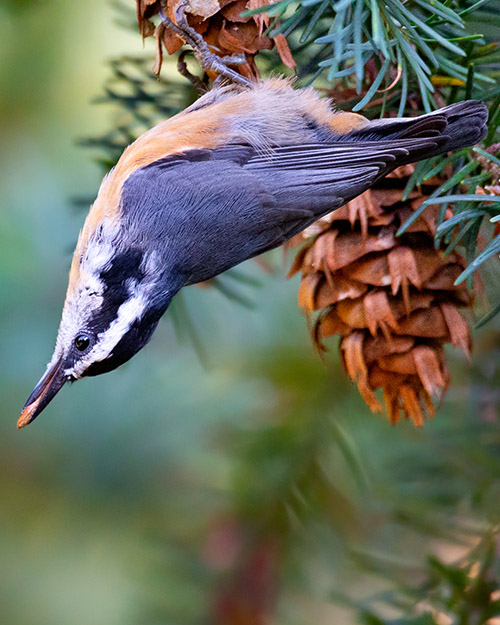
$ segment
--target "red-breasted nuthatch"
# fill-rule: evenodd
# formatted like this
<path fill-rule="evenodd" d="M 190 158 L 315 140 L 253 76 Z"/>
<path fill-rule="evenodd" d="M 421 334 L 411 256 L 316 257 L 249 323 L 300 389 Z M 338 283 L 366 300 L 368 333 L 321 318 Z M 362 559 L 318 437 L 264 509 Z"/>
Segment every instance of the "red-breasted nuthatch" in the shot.
<path fill-rule="evenodd" d="M 185 285 L 207 280 L 245 260 L 276 247 L 325 214 L 349 202 L 398 166 L 478 143 L 486 133 L 487 110 L 484 104 L 473 100 L 457 103 L 417 118 L 398 118 L 370 121 L 355 113 L 333 112 L 327 100 L 321 99 L 313 89 L 296 89 L 285 79 L 273 79 L 246 86 L 219 87 L 209 92 L 189 108 L 143 134 L 126 149 L 114 169 L 105 178 L 81 232 L 71 266 L 68 289 L 54 353 L 44 375 L 26 403 L 18 422 L 20 428 L 34 420 L 66 382 L 107 372 L 126 362 L 147 343 L 175 294 Z"/>

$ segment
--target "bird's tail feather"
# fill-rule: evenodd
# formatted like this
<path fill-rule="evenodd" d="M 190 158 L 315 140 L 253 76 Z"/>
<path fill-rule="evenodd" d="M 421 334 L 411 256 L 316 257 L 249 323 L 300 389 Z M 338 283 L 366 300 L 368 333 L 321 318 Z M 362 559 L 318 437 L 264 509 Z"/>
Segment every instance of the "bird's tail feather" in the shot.
<path fill-rule="evenodd" d="M 488 109 L 482 101 L 469 100 L 450 105 L 428 114 L 419 117 L 377 120 L 373 121 L 362 129 L 352 133 L 352 139 L 364 141 L 368 140 L 391 141 L 405 139 L 419 139 L 429 137 L 439 138 L 436 147 L 428 153 L 428 157 L 477 144 L 487 134 Z"/>

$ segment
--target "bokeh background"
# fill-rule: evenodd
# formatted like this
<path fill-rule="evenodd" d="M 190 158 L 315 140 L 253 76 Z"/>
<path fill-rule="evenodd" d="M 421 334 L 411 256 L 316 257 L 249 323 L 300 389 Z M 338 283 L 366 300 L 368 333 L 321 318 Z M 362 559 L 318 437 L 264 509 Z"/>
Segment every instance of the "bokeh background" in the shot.
<path fill-rule="evenodd" d="M 97 152 L 77 146 L 77 139 L 107 133 L 118 113 L 111 104 L 94 104 L 111 72 L 105 60 L 125 54 L 152 55 L 151 42 L 144 49 L 140 35 L 119 25 L 124 13 L 102 0 L 82 2 L 3 0 L 0 9 L 0 622 L 12 625 L 102 625 L 207 623 L 220 607 L 240 543 L 258 544 L 269 579 L 260 571 L 266 594 L 274 595 L 279 585 L 276 623 L 354 623 L 365 605 L 439 577 L 439 562 L 460 566 L 478 544 L 477 563 L 490 554 L 500 516 L 499 321 L 493 322 L 479 333 L 475 359 L 471 366 L 457 353 L 453 360 L 453 386 L 436 419 L 419 431 L 406 422 L 392 429 L 385 420 L 370 413 L 340 369 L 334 350 L 325 365 L 313 351 L 304 320 L 296 304 L 298 281 L 285 279 L 288 260 L 278 250 L 268 258 L 272 274 L 249 262 L 241 271 L 259 284 L 233 281 L 250 306 L 232 300 L 216 289 L 189 288 L 176 315 L 192 322 L 176 332 L 170 315 L 163 320 L 151 344 L 118 371 L 65 388 L 34 425 L 18 433 L 15 426 L 19 412 L 50 357 L 55 339 L 73 246 L 86 213 L 74 199 L 94 197 L 102 175 Z M 263 590 L 249 582 L 244 592 Z"/>

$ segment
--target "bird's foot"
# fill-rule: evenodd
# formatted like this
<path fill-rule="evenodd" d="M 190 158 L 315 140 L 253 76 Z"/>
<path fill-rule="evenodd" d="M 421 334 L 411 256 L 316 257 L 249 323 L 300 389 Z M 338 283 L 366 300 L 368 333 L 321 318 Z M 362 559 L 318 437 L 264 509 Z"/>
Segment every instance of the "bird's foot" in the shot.
<path fill-rule="evenodd" d="M 229 67 L 231 65 L 236 66 L 245 62 L 244 54 L 232 56 L 220 57 L 213 53 L 207 43 L 203 38 L 188 22 L 185 14 L 186 10 L 186 3 L 182 1 L 176 11 L 175 17 L 176 23 L 172 20 L 164 13 L 163 9 L 158 13 L 164 25 L 175 33 L 186 43 L 191 46 L 203 70 L 207 72 L 213 72 L 219 75 L 227 78 L 238 84 L 245 86 L 250 86 L 252 82 Z"/>

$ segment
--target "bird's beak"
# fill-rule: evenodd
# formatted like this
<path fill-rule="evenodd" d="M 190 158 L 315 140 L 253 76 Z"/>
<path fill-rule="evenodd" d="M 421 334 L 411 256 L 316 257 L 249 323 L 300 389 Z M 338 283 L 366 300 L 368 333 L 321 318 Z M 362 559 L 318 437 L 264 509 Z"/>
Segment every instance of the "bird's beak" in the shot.
<path fill-rule="evenodd" d="M 18 430 L 29 424 L 39 415 L 62 387 L 66 381 L 63 365 L 63 357 L 61 356 L 57 361 L 50 365 L 43 377 L 39 381 L 26 403 L 17 423 Z"/>

